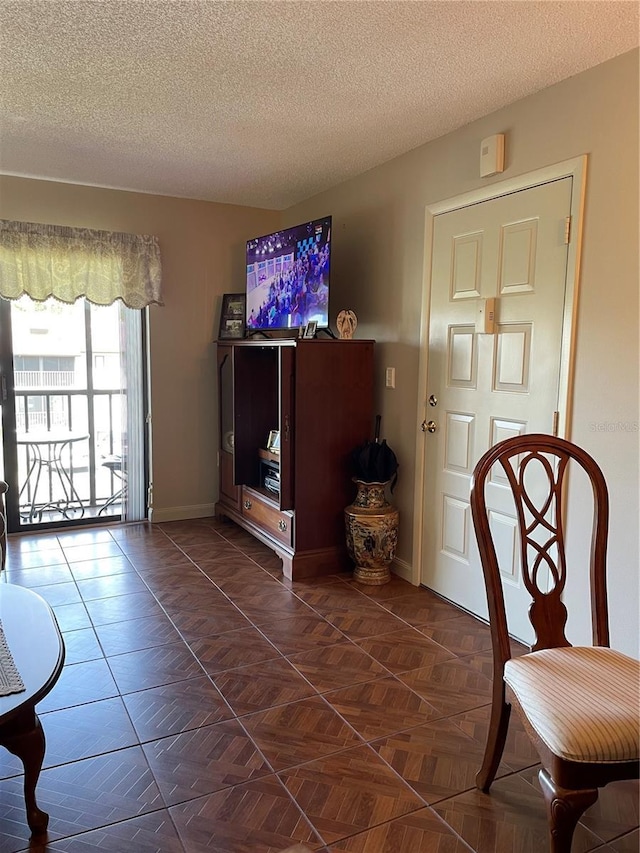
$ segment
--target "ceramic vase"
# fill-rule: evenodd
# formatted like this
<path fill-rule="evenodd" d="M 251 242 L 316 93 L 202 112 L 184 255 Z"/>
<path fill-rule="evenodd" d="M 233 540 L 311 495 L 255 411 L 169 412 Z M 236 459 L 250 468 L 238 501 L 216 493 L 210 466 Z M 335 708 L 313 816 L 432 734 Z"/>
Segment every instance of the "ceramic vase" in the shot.
<path fill-rule="evenodd" d="M 363 584 L 380 585 L 387 583 L 391 579 L 390 565 L 395 556 L 397 541 L 399 514 L 397 509 L 386 500 L 385 490 L 388 483 L 368 482 L 353 478 L 358 488 L 354 502 L 344 509 L 347 547 L 350 557 L 355 563 L 354 579 Z"/>

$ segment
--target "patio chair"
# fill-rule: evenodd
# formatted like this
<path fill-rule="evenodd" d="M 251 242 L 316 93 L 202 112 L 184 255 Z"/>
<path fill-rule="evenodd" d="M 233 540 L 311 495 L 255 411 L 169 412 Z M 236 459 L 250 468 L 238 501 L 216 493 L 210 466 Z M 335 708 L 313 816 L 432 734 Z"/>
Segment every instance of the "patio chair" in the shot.
<path fill-rule="evenodd" d="M 574 829 L 583 812 L 598 799 L 598 789 L 612 781 L 639 778 L 639 703 L 640 663 L 610 648 L 605 567 L 608 529 L 608 494 L 604 476 L 595 461 L 583 450 L 568 441 L 548 435 L 533 434 L 507 439 L 487 451 L 475 466 L 471 490 L 471 510 L 486 584 L 494 662 L 492 713 L 484 760 L 476 779 L 477 787 L 488 793 L 503 753 L 512 704 L 516 708 L 543 764 L 538 777 L 546 803 L 552 853 L 570 853 Z M 593 492 L 593 524 L 590 565 L 572 565 L 572 570 L 590 573 L 593 646 L 571 646 L 564 633 L 568 614 L 562 598 L 567 570 L 563 524 L 565 520 L 564 490 L 567 471 L 575 466 L 585 471 Z M 536 635 L 531 653 L 511 659 L 501 575 L 487 505 L 487 493 L 492 489 L 510 488 L 514 500 L 519 534 L 522 581 L 533 601 L 528 614 Z M 496 474 L 501 468 L 507 476 L 508 486 Z"/>
<path fill-rule="evenodd" d="M 120 455 L 111 455 L 104 458 L 101 465 L 111 471 L 120 482 L 120 487 L 108 499 L 98 512 L 98 517 L 110 507 L 118 503 L 123 504 L 126 499 L 127 481 L 126 474 L 123 463 L 123 457 Z"/>

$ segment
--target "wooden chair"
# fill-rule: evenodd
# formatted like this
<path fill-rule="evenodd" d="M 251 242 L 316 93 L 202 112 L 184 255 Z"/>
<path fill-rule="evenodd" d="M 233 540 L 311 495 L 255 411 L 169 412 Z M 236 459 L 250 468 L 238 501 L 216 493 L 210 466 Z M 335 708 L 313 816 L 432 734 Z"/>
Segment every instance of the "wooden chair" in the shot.
<path fill-rule="evenodd" d="M 639 778 L 640 663 L 609 648 L 606 570 L 608 523 L 608 493 L 603 474 L 593 459 L 584 451 L 568 441 L 548 435 L 532 434 L 508 439 L 491 448 L 478 462 L 472 478 L 471 509 L 486 585 L 494 657 L 493 696 L 490 726 L 483 764 L 476 778 L 477 787 L 488 793 L 500 763 L 513 703 L 537 750 L 542 764 L 539 777 L 547 808 L 552 853 L 570 853 L 574 829 L 583 812 L 598 799 L 598 789 L 612 781 Z M 563 527 L 565 512 L 563 504 L 566 472 L 576 464 L 588 475 L 593 493 L 593 523 L 590 570 L 593 647 L 573 647 L 564 635 L 568 613 L 562 600 L 567 568 Z M 501 575 L 492 534 L 486 496 L 488 481 L 491 489 L 508 488 L 496 474 L 502 467 L 514 499 L 519 533 L 523 582 L 533 601 L 528 614 L 536 636 L 531 653 L 511 659 Z M 572 570 L 587 572 L 587 566 L 572 566 Z M 531 483 L 538 481 L 533 497 Z"/>

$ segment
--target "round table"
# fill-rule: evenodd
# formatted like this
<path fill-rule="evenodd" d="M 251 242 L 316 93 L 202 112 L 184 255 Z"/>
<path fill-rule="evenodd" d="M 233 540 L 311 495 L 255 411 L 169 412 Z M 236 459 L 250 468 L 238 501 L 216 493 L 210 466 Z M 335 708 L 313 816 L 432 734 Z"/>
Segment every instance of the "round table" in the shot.
<path fill-rule="evenodd" d="M 63 462 L 62 453 L 73 443 L 89 439 L 88 433 L 75 433 L 63 431 L 35 432 L 18 433 L 17 444 L 26 446 L 28 472 L 19 494 L 19 504 L 24 494 L 28 500 L 23 506 L 27 521 L 32 522 L 35 516 L 39 515 L 41 520 L 45 509 L 49 508 L 59 511 L 66 519 L 75 502 L 80 512 L 80 517 L 84 516 L 84 505 Z M 52 475 L 56 475 L 61 486 L 64 498 L 56 501 L 49 501 L 39 506 L 36 502 L 37 492 L 43 468 L 48 469 Z"/>
<path fill-rule="evenodd" d="M 51 607 L 38 595 L 29 589 L 0 582 L 0 620 L 9 649 L 25 687 L 24 691 L 0 697 L 0 743 L 23 762 L 24 770 L 24 792 L 28 825 L 34 834 L 45 832 L 50 816 L 38 808 L 35 797 L 35 790 L 45 754 L 45 737 L 34 706 L 55 686 L 63 667 L 65 654 L 64 643 Z"/>

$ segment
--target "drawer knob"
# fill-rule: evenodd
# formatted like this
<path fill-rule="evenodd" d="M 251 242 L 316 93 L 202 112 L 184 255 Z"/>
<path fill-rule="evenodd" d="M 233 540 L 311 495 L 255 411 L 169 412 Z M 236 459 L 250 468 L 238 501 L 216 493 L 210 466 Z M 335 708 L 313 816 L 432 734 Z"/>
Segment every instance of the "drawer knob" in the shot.
<path fill-rule="evenodd" d="M 281 519 L 281 520 L 278 521 L 278 527 L 280 531 L 285 532 L 287 529 L 287 525 L 285 521 Z"/>
<path fill-rule="evenodd" d="M 244 502 L 244 509 L 249 510 L 252 508 L 252 502 L 249 500 L 247 498 Z"/>

